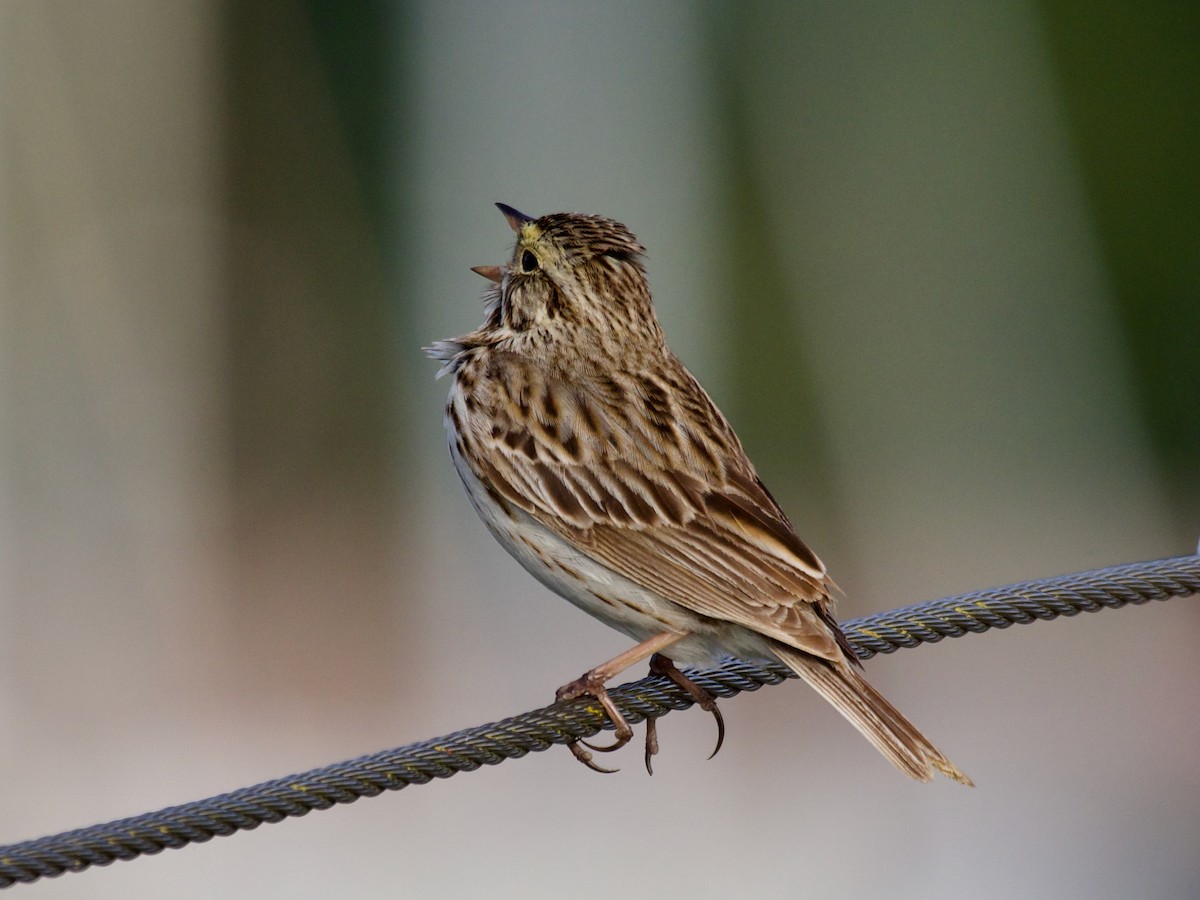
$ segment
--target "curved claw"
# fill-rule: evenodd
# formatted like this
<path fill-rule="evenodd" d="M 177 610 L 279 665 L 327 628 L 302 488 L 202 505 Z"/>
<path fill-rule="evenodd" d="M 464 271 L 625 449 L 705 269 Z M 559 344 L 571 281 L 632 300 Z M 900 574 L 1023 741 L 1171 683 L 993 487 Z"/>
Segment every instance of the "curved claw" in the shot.
<path fill-rule="evenodd" d="M 573 742 L 566 745 L 576 759 L 593 771 L 603 774 L 616 774 L 620 769 L 610 769 L 599 766 L 594 762 L 591 754 L 587 750 L 581 749 L 578 742 Z"/>
<path fill-rule="evenodd" d="M 725 726 L 723 716 L 716 704 L 715 701 L 711 701 L 711 705 L 707 710 L 712 713 L 716 721 L 718 729 L 718 736 L 716 745 L 708 758 L 710 760 L 715 757 L 722 747 L 725 736 Z"/>
<path fill-rule="evenodd" d="M 723 717 L 714 699 L 711 695 L 680 672 L 671 660 L 656 653 L 650 660 L 650 669 L 652 673 L 665 676 L 689 694 L 695 703 L 704 710 L 712 714 L 717 721 L 718 735 L 716 746 L 708 758 L 711 760 L 722 748 L 725 736 L 725 726 Z M 653 754 L 650 749 L 651 731 L 647 732 L 647 766 L 649 770 L 649 758 Z M 655 747 L 653 752 L 657 752 L 657 741 L 655 736 Z M 647 722 L 654 722 L 651 718 Z"/>
<path fill-rule="evenodd" d="M 644 760 L 648 775 L 653 776 L 652 761 L 652 757 L 658 753 L 659 747 L 657 736 L 656 717 L 646 717 L 646 727 L 645 754 Z"/>
<path fill-rule="evenodd" d="M 590 743 L 581 739 L 579 743 L 591 750 L 603 753 L 613 752 L 622 748 L 629 742 L 631 738 L 618 735 L 610 745 L 601 746 Z"/>
<path fill-rule="evenodd" d="M 607 753 L 623 748 L 632 738 L 633 732 L 627 721 L 612 701 L 602 683 L 596 678 L 594 669 L 575 681 L 561 687 L 556 693 L 556 700 L 562 702 L 586 695 L 591 695 L 597 700 L 614 726 L 615 738 L 611 745 L 598 745 L 579 740 L 568 745 L 577 759 L 595 771 L 606 773 L 618 771 L 603 768 L 595 764 L 588 750 Z"/>

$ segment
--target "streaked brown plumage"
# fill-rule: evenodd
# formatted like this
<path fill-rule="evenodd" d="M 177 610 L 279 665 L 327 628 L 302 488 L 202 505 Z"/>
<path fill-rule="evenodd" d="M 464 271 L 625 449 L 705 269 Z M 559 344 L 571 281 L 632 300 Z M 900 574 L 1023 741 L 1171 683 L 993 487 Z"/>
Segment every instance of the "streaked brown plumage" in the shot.
<path fill-rule="evenodd" d="M 495 536 L 535 577 L 586 611 L 641 642 L 638 647 L 565 687 L 560 695 L 596 694 L 618 726 L 618 746 L 632 733 L 604 694 L 603 682 L 624 667 L 653 653 L 686 664 L 709 664 L 722 656 L 783 661 L 825 697 L 896 766 L 915 779 L 929 780 L 935 770 L 967 785 L 971 782 L 859 675 L 857 661 L 831 614 L 830 581 L 822 563 L 797 536 L 784 513 L 763 485 L 732 429 L 699 384 L 668 348 L 652 307 L 641 258 L 644 249 L 623 225 L 603 217 L 563 213 L 533 219 L 500 204 L 518 238 L 509 264 L 475 269 L 494 283 L 481 329 L 428 350 L 454 377 L 446 413 L 452 458 L 476 509 Z M 574 746 L 577 756 L 590 763 L 590 755 Z"/>

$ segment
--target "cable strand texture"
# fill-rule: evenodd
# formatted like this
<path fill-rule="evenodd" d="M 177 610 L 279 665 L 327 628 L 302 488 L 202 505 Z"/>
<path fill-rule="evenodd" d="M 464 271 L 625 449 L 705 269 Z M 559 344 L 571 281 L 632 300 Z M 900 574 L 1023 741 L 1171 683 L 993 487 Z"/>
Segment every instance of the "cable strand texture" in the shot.
<path fill-rule="evenodd" d="M 159 811 L 0 847 L 0 888 L 205 841 L 343 803 L 516 758 L 594 734 L 610 725 L 599 705 L 583 697 L 401 748 L 388 750 Z M 1064 616 L 1200 593 L 1200 555 L 1124 565 L 963 594 L 842 622 L 842 627 L 860 659 L 962 635 Z M 653 676 L 611 689 L 610 695 L 631 723 L 691 707 L 693 700 L 667 678 Z M 688 677 L 716 697 L 729 697 L 792 677 L 785 667 L 730 660 L 706 671 L 687 670 Z"/>

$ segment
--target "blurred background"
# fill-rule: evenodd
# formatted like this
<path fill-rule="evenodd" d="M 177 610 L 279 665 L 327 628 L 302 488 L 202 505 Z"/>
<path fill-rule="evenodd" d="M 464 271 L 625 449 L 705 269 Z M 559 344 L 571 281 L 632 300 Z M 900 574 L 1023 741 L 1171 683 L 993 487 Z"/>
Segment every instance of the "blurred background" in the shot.
<path fill-rule="evenodd" d="M 498 718 L 550 702 L 556 688 L 628 643 L 548 593 L 496 547 L 467 504 L 446 455 L 441 420 L 446 388 L 420 346 L 478 325 L 483 284 L 467 267 L 506 260 L 512 237 L 493 200 L 536 215 L 565 209 L 602 213 L 626 222 L 648 247 L 650 280 L 668 337 L 737 427 L 763 477 L 845 591 L 845 618 L 964 590 L 1193 551 L 1200 533 L 1200 166 L 1200 16 L 1191 2 L 795 3 L 134 2 L 0 1 L 0 623 L 0 844 L 138 813 Z M 637 747 L 616 755 L 621 775 L 597 777 L 559 750 L 218 841 L 39 884 L 42 897 L 579 896 L 1195 897 L 1200 894 L 1200 610 L 1178 600 L 964 639 L 869 662 L 868 675 L 979 784 L 909 784 L 811 692 L 794 683 L 726 702 L 727 746 L 711 763 L 712 720 L 697 711 L 664 719 L 656 776 L 645 776 Z"/>

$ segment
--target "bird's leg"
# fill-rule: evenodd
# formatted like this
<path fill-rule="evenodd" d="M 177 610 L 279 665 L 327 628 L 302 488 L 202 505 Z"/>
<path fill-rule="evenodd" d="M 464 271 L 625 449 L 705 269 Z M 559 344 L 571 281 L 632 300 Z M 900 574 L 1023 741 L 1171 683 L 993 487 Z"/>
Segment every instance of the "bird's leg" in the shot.
<path fill-rule="evenodd" d="M 718 753 L 723 743 L 725 732 L 723 717 L 718 708 L 715 699 L 706 691 L 679 671 L 671 660 L 655 652 L 649 663 L 651 673 L 665 676 L 689 694 L 699 707 L 713 715 L 717 722 L 718 732 L 717 743 L 709 758 L 710 759 Z M 645 762 L 648 773 L 653 775 L 651 762 L 652 758 L 658 751 L 658 746 L 655 717 L 647 717 Z"/>
<path fill-rule="evenodd" d="M 649 657 L 656 656 L 659 651 L 687 635 L 679 632 L 662 632 L 640 643 L 558 689 L 556 696 L 557 702 L 565 702 L 585 695 L 595 697 L 614 726 L 615 740 L 611 746 L 599 747 L 588 745 L 591 749 L 601 752 L 611 752 L 627 744 L 633 736 L 632 728 L 610 698 L 604 684 L 633 665 Z M 614 771 L 600 767 L 593 762 L 591 753 L 578 745 L 583 742 L 573 741 L 567 745 L 576 758 L 593 770 L 609 774 Z"/>

